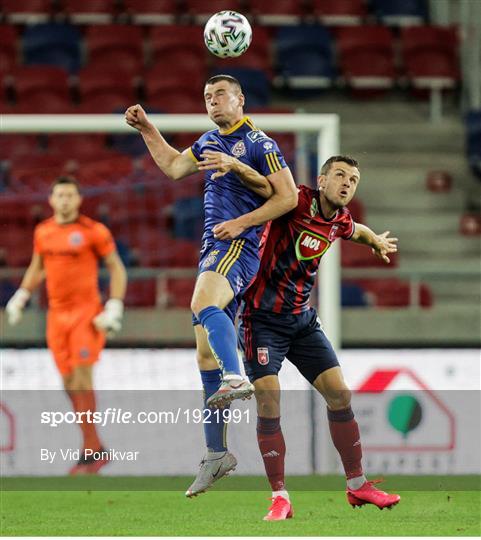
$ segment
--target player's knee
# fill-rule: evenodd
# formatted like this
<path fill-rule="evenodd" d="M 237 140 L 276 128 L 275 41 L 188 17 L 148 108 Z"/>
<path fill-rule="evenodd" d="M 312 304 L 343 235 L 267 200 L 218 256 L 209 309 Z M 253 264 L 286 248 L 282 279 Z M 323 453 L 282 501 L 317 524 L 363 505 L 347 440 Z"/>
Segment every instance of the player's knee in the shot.
<path fill-rule="evenodd" d="M 280 388 L 273 388 L 271 383 L 266 378 L 262 378 L 255 381 L 255 394 L 257 405 L 257 410 L 258 416 L 265 417 L 278 417 L 280 414 Z"/>
<path fill-rule="evenodd" d="M 325 397 L 328 407 L 332 410 L 341 410 L 350 407 L 351 403 L 352 392 L 347 388 L 341 390 L 331 391 Z"/>

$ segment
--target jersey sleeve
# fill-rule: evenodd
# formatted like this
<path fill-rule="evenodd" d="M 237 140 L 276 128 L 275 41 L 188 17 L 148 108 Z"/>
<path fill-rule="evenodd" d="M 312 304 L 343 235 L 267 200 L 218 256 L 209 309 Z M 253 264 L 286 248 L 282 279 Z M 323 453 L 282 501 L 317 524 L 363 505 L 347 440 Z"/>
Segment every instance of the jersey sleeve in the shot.
<path fill-rule="evenodd" d="M 41 240 L 40 235 L 39 226 L 36 226 L 34 230 L 33 243 L 33 253 L 39 255 L 41 255 L 42 251 L 41 244 Z"/>
<path fill-rule="evenodd" d="M 287 166 L 284 158 L 275 140 L 266 136 L 255 140 L 256 141 L 250 143 L 250 157 L 253 167 L 262 175 L 267 176 L 279 171 Z"/>
<path fill-rule="evenodd" d="M 98 257 L 105 257 L 113 253 L 116 249 L 115 243 L 111 233 L 107 227 L 100 223 L 96 223 L 95 227 L 93 229 L 92 242 L 93 240 L 93 248 Z"/>
<path fill-rule="evenodd" d="M 350 239 L 354 233 L 355 229 L 355 225 L 354 221 L 350 212 L 347 212 L 343 217 L 343 222 L 342 231 L 340 235 L 340 237 L 346 240 Z"/>
<path fill-rule="evenodd" d="M 197 162 L 201 160 L 200 153 L 201 155 L 201 144 L 200 139 L 197 139 L 188 150 L 190 155 L 194 162 Z"/>

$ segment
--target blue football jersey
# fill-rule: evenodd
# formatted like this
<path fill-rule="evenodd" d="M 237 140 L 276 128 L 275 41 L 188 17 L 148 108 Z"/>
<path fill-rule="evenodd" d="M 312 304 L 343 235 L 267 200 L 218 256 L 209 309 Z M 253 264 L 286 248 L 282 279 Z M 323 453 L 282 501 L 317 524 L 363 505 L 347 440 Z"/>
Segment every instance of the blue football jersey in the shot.
<path fill-rule="evenodd" d="M 287 166 L 283 157 L 275 141 L 263 132 L 255 127 L 249 117 L 245 117 L 228 131 L 222 133 L 217 129 L 206 132 L 190 148 L 192 157 L 196 161 L 202 160 L 201 155 L 206 150 L 221 152 L 232 155 L 265 176 L 272 174 Z M 212 230 L 216 224 L 239 217 L 256 209 L 264 203 L 265 199 L 256 194 L 244 185 L 235 173 L 230 172 L 221 177 L 212 180 L 211 176 L 215 171 L 206 171 L 205 177 L 204 200 L 204 210 L 205 216 L 202 243 L 204 247 L 215 241 Z M 244 231 L 240 237 L 252 242 L 257 246 L 260 227 L 254 227 Z"/>

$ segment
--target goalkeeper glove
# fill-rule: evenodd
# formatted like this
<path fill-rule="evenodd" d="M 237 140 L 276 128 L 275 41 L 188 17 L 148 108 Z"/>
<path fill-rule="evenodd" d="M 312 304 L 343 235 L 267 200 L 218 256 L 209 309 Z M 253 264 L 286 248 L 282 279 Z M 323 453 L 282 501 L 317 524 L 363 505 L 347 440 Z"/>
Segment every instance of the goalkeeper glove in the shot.
<path fill-rule="evenodd" d="M 22 318 L 23 314 L 23 310 L 30 298 L 31 294 L 27 289 L 23 288 L 19 288 L 14 294 L 9 301 L 6 306 L 6 311 L 8 319 L 8 323 L 12 326 L 14 326 L 18 324 Z"/>
<path fill-rule="evenodd" d="M 108 337 L 111 337 L 121 330 L 124 307 L 123 301 L 119 299 L 109 299 L 104 306 L 104 310 L 93 319 L 93 323 L 97 330 L 106 332 Z"/>

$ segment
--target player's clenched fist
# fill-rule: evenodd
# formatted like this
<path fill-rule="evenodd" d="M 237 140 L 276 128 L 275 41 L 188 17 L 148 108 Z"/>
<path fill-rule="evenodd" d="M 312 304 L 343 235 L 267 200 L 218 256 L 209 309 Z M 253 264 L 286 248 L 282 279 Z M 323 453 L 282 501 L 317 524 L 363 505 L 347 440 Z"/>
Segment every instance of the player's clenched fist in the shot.
<path fill-rule="evenodd" d="M 144 109 L 138 104 L 137 104 L 128 108 L 125 113 L 125 119 L 128 125 L 140 131 L 150 126 L 150 122 Z"/>
<path fill-rule="evenodd" d="M 97 329 L 106 333 L 110 338 L 121 330 L 124 307 L 123 302 L 118 299 L 109 299 L 106 303 L 102 312 L 93 319 L 93 324 Z"/>
<path fill-rule="evenodd" d="M 8 319 L 8 323 L 12 326 L 17 325 L 20 321 L 23 315 L 23 310 L 25 306 L 30 298 L 30 292 L 23 288 L 19 288 L 12 297 L 9 301 L 6 306 L 6 312 Z"/>

